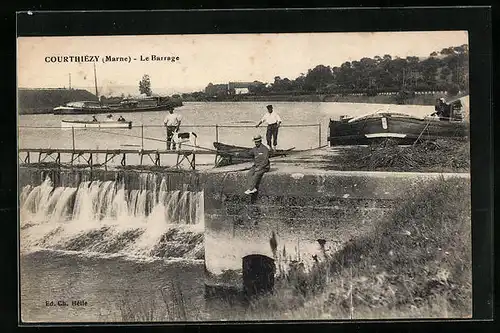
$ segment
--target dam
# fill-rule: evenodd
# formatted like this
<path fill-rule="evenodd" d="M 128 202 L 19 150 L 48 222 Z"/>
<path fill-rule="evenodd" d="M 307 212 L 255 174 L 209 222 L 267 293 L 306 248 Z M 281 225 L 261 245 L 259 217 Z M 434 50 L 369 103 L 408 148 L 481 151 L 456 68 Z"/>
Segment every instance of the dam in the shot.
<path fill-rule="evenodd" d="M 179 294 L 197 294 L 196 302 L 183 306 L 185 315 L 169 315 L 170 320 L 198 320 L 230 318 L 232 312 L 244 311 L 248 288 L 248 271 L 263 270 L 262 260 L 272 264 L 272 281 L 286 274 L 299 262 L 304 275 L 311 273 L 318 262 L 339 251 L 351 241 L 372 233 L 377 227 L 378 222 L 391 214 L 410 189 L 426 187 L 437 180 L 469 182 L 469 174 L 341 171 L 329 170 L 326 166 L 333 151 L 323 150 L 275 159 L 269 172 L 265 174 L 257 194 L 245 196 L 247 163 L 205 170 L 178 170 L 154 171 L 129 168 L 102 169 L 50 168 L 33 165 L 22 165 L 19 170 L 21 254 L 50 250 L 58 256 L 76 253 L 83 257 L 96 256 L 146 262 L 194 262 L 197 268 L 190 278 L 198 281 L 192 286 L 170 288 L 172 297 L 179 300 Z M 89 316 L 88 321 L 101 320 L 99 316 Z M 166 296 L 156 293 L 152 298 L 158 300 Z M 163 279 L 159 276 L 155 276 L 156 284 Z M 165 290 L 158 284 L 156 289 Z"/>

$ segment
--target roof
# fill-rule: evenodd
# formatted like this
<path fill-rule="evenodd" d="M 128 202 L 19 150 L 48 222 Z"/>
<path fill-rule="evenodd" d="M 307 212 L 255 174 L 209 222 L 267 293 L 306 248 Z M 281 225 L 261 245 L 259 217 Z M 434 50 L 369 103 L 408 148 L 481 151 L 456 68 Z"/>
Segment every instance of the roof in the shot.
<path fill-rule="evenodd" d="M 229 82 L 228 85 L 231 88 L 248 88 L 257 84 L 257 82 Z"/>

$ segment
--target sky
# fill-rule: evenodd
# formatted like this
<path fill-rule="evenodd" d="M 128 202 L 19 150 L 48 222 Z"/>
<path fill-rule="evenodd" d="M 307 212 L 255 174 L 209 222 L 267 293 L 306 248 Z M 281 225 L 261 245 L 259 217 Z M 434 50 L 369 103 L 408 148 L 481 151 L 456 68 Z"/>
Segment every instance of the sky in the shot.
<path fill-rule="evenodd" d="M 438 31 L 430 32 L 326 33 L 260 34 L 165 35 L 49 37 L 19 37 L 17 41 L 17 76 L 19 88 L 60 88 L 69 86 L 69 75 L 72 88 L 84 88 L 94 92 L 94 61 L 89 56 L 99 56 L 96 66 L 99 95 L 138 94 L 138 83 L 144 74 L 149 74 L 153 92 L 164 94 L 182 93 L 203 90 L 208 83 L 226 83 L 230 81 L 252 81 L 273 82 L 275 76 L 292 79 L 320 64 L 327 66 L 340 66 L 343 62 L 388 54 L 394 57 L 418 56 L 423 57 L 447 47 L 468 44 L 467 31 Z M 59 56 L 88 56 L 89 62 L 49 62 Z M 129 58 L 131 62 L 103 62 L 107 56 Z M 179 58 L 175 62 L 162 60 L 153 62 L 152 56 Z M 150 57 L 149 61 L 141 61 L 141 57 Z"/>

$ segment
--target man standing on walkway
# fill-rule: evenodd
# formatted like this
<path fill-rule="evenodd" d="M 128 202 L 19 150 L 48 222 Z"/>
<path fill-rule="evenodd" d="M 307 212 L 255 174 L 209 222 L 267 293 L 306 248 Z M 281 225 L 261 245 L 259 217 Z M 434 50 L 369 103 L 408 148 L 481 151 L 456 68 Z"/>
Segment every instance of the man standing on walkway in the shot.
<path fill-rule="evenodd" d="M 251 194 L 256 193 L 261 180 L 264 173 L 269 171 L 270 167 L 269 154 L 269 150 L 266 146 L 262 144 L 262 138 L 259 134 L 253 138 L 255 145 L 249 152 L 254 159 L 254 164 L 250 170 L 248 174 L 248 180 L 249 184 L 248 188 L 245 192 L 245 194 Z"/>
<path fill-rule="evenodd" d="M 181 121 L 181 116 L 177 114 L 173 113 L 174 109 L 173 107 L 169 107 L 168 111 L 170 112 L 165 116 L 164 123 L 165 128 L 166 126 L 166 133 L 167 139 L 166 137 L 167 150 L 170 150 L 171 148 L 175 150 L 175 142 L 172 141 L 172 139 L 174 132 L 178 132 L 180 127 Z"/>
<path fill-rule="evenodd" d="M 278 129 L 282 123 L 280 116 L 275 112 L 273 112 L 273 105 L 267 105 L 268 112 L 264 115 L 260 121 L 255 127 L 259 127 L 263 122 L 267 122 L 266 142 L 270 149 L 272 149 L 276 150 L 277 145 Z"/>

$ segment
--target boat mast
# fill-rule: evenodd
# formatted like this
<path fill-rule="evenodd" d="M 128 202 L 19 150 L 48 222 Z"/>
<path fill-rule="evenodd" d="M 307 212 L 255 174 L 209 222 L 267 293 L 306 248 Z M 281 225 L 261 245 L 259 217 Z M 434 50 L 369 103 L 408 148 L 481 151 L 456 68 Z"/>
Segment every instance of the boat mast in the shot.
<path fill-rule="evenodd" d="M 100 101 L 100 99 L 98 94 L 97 83 L 96 70 L 95 61 L 94 63 L 94 74 L 95 84 L 96 98 L 97 96 L 99 103 Z"/>

